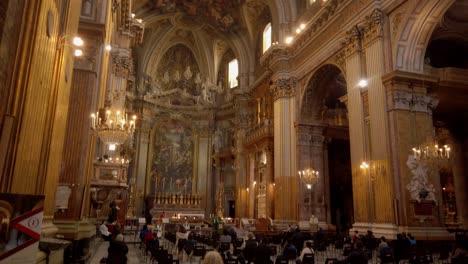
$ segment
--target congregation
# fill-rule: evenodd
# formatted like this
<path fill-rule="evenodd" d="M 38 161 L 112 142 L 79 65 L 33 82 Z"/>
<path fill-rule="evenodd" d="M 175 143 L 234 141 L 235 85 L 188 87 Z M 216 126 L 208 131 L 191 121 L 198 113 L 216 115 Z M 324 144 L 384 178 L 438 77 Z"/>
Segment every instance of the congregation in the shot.
<path fill-rule="evenodd" d="M 227 225 L 223 228 L 209 232 L 202 232 L 193 225 L 187 224 L 161 225 L 144 224 L 138 235 L 138 246 L 143 257 L 151 263 L 189 263 L 200 262 L 212 264 L 231 263 L 244 264 L 284 264 L 288 263 L 307 264 L 321 263 L 332 264 L 355 264 L 380 263 L 399 263 L 422 264 L 439 263 L 443 262 L 457 264 L 468 263 L 468 236 L 464 234 L 458 234 L 455 243 L 448 241 L 432 244 L 425 241 L 417 241 L 412 234 L 403 232 L 398 234 L 396 240 L 388 240 L 383 236 L 377 239 L 369 229 L 366 234 L 361 234 L 356 230 L 350 234 L 348 230 L 330 233 L 319 228 L 315 233 L 308 230 L 302 230 L 297 226 L 291 225 L 279 232 L 272 230 L 268 232 L 260 232 L 244 229 L 240 223 Z M 110 234 L 106 225 L 102 223 L 99 230 L 104 241 L 110 241 L 107 259 L 100 263 L 118 264 L 126 263 L 128 248 L 123 241 L 122 233 Z M 331 248 L 339 253 L 330 255 L 324 252 Z M 207 222 L 203 222 L 209 228 L 214 228 Z"/>

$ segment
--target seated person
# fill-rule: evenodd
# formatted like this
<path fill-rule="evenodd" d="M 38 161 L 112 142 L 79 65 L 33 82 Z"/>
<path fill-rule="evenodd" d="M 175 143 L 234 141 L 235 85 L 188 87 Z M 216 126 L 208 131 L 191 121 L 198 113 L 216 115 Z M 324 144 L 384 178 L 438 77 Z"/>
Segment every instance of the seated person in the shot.
<path fill-rule="evenodd" d="M 254 236 L 253 233 L 249 232 L 248 235 L 248 240 L 245 241 L 245 246 L 243 249 L 243 253 L 242 251 L 243 258 L 249 262 L 251 262 L 254 260 L 256 252 L 258 246 L 258 242 L 256 241 Z"/>
<path fill-rule="evenodd" d="M 380 242 L 378 248 L 378 252 L 379 256 L 381 256 L 389 250 L 387 249 L 385 249 L 389 247 L 388 243 L 387 242 L 385 237 L 383 235 L 380 239 Z"/>
<path fill-rule="evenodd" d="M 270 257 L 271 253 L 270 249 L 267 244 L 266 241 L 262 241 L 258 246 L 256 249 L 254 261 L 255 264 L 270 264 L 271 262 Z"/>
<path fill-rule="evenodd" d="M 159 250 L 159 241 L 156 232 L 148 232 L 148 234 L 151 233 L 153 234 L 145 236 L 146 240 L 146 242 L 144 242 L 146 247 L 146 252 L 150 251 L 151 253 L 156 252 Z"/>
<path fill-rule="evenodd" d="M 106 226 L 105 221 L 102 221 L 101 226 L 100 224 L 99 230 L 101 234 L 104 241 L 110 241 L 111 239 L 111 234 L 113 233 L 109 232 L 107 225 Z"/>
<path fill-rule="evenodd" d="M 108 250 L 107 264 L 123 264 L 127 263 L 127 258 L 126 256 L 128 252 L 128 248 L 126 244 L 124 243 L 122 234 L 118 234 L 115 240 L 111 241 Z"/>
<path fill-rule="evenodd" d="M 364 251 L 363 247 L 363 242 L 359 239 L 355 241 L 354 245 L 354 249 L 350 252 L 348 257 L 344 260 L 343 259 L 342 263 L 359 264 L 366 264 L 368 263 L 368 259 L 366 254 Z"/>
<path fill-rule="evenodd" d="M 146 232 L 146 233 L 143 239 L 143 243 L 147 246 L 148 245 L 148 241 L 151 239 L 153 239 L 153 237 L 157 237 L 155 233 L 150 231 Z"/>
<path fill-rule="evenodd" d="M 288 241 L 284 249 L 283 253 L 283 257 L 288 259 L 292 259 L 294 255 L 294 258 L 297 257 L 297 250 L 293 243 L 290 241 Z"/>
<path fill-rule="evenodd" d="M 232 237 L 230 235 L 228 230 L 226 229 L 223 230 L 223 235 L 220 236 L 219 241 L 221 243 L 231 243 L 232 239 Z"/>
<path fill-rule="evenodd" d="M 300 261 L 303 262 L 304 255 L 307 254 L 315 254 L 313 249 L 312 248 L 312 244 L 309 240 L 308 242 L 307 240 L 306 245 L 303 249 L 300 256 Z"/>
<path fill-rule="evenodd" d="M 151 231 L 148 230 L 148 226 L 145 224 L 142 229 L 139 236 L 141 241 L 143 242 L 144 239 L 147 233 Z"/>

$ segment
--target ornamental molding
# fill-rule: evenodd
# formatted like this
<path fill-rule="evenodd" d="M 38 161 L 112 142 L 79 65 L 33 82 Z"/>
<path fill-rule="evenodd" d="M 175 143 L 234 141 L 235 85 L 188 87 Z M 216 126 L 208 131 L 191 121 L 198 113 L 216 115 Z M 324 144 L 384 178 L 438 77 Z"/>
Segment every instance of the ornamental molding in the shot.
<path fill-rule="evenodd" d="M 287 61 L 291 58 L 291 53 L 290 48 L 282 45 L 274 45 L 262 56 L 260 60 L 260 64 L 264 67 L 270 70 L 273 70 L 275 63 L 279 62 L 280 61 Z"/>
<path fill-rule="evenodd" d="M 362 32 L 363 30 L 361 26 L 355 25 L 352 29 L 346 32 L 346 38 L 344 44 L 343 42 L 346 57 L 348 57 L 354 54 L 362 51 L 361 38 L 362 40 Z"/>
<path fill-rule="evenodd" d="M 370 16 L 366 16 L 364 25 L 362 28 L 362 36 L 363 46 L 367 46 L 373 42 L 375 40 L 382 39 L 383 37 L 384 16 L 383 12 L 379 9 L 375 9 Z"/>
<path fill-rule="evenodd" d="M 297 84 L 297 80 L 295 78 L 291 77 L 292 78 L 280 78 L 275 80 L 273 84 L 273 85 L 270 86 L 270 91 L 273 95 L 274 101 L 278 100 L 280 98 L 287 98 L 291 97 L 295 95 L 295 88 Z"/>
<path fill-rule="evenodd" d="M 119 49 L 113 52 L 112 53 L 112 71 L 115 75 L 115 76 L 127 79 L 133 74 L 134 68 L 134 64 L 132 56 L 131 58 L 131 53 L 129 50 L 125 49 Z"/>
<path fill-rule="evenodd" d="M 403 110 L 417 112 L 427 113 L 431 115 L 433 111 L 437 106 L 439 102 L 438 98 L 434 96 L 430 95 L 418 94 L 414 94 L 409 91 L 395 91 L 390 93 L 391 102 L 389 102 L 389 110 Z"/>

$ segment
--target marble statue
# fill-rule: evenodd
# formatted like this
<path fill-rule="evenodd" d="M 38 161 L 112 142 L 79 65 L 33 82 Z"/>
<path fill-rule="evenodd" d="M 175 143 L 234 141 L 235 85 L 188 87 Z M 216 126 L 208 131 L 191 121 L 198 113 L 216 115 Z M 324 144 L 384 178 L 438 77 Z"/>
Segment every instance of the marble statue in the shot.
<path fill-rule="evenodd" d="M 407 184 L 406 188 L 410 193 L 411 199 L 416 201 L 421 202 L 421 200 L 427 200 L 435 202 L 437 204 L 437 200 L 435 196 L 435 189 L 433 185 L 428 182 L 428 166 L 423 162 L 415 158 L 414 155 L 409 155 L 408 159 L 406 163 L 412 174 L 413 175 L 411 181 Z"/>
<path fill-rule="evenodd" d="M 214 153 L 219 153 L 219 152 L 222 147 L 222 133 L 220 129 L 218 128 L 213 135 L 213 144 Z"/>

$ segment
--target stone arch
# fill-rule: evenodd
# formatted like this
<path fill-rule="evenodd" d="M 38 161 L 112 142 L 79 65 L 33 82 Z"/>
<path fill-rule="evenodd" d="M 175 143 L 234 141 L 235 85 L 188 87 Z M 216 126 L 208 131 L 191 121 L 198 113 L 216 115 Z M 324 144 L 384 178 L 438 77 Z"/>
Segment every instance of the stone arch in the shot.
<path fill-rule="evenodd" d="M 404 23 L 397 35 L 397 41 L 394 47 L 394 69 L 412 72 L 423 72 L 424 58 L 426 49 L 433 31 L 444 14 L 454 1 L 455 0 L 435 1 L 428 1 L 423 0 L 410 3 L 414 5 L 407 8 L 408 12 L 405 16 Z"/>
<path fill-rule="evenodd" d="M 295 1 L 271 0 L 267 0 L 267 3 L 270 9 L 272 20 L 272 25 L 274 40 L 276 35 L 277 40 L 284 38 L 286 31 L 290 31 L 290 28 L 284 28 L 286 24 L 287 27 L 296 15 L 292 12 L 296 10 L 295 5 Z"/>
<path fill-rule="evenodd" d="M 338 75 L 342 76 L 340 81 L 344 83 L 346 89 L 346 83 L 343 71 L 336 65 L 331 63 L 327 63 L 318 68 L 316 71 L 311 74 L 309 79 L 306 83 L 306 85 L 302 92 L 301 97 L 299 104 L 300 109 L 298 118 L 303 122 L 316 121 L 322 120 L 321 119 L 320 113 L 321 109 L 320 108 L 324 106 L 322 101 L 327 92 L 325 84 L 331 81 L 331 79 Z M 345 89 L 343 94 L 340 96 L 345 95 L 346 91 Z M 329 101 L 328 104 L 332 104 Z"/>

